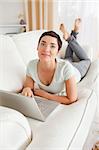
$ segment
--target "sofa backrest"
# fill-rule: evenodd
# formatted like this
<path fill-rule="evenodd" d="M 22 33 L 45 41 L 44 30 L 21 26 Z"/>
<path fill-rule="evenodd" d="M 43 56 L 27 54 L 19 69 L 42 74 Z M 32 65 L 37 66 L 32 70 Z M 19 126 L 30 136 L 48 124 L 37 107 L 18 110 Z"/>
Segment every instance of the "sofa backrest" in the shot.
<path fill-rule="evenodd" d="M 27 65 L 30 60 L 38 58 L 38 54 L 37 49 L 38 42 L 40 35 L 46 30 L 35 30 L 37 31 L 32 31 L 24 33 L 17 34 L 12 37 L 14 42 L 15 42 L 17 48 L 22 58 L 25 65 Z"/>
<path fill-rule="evenodd" d="M 47 31 L 45 30 L 36 30 L 28 32 L 15 35 L 12 37 L 14 42 L 15 42 L 17 48 L 25 64 L 26 66 L 30 60 L 33 59 L 38 58 L 38 56 L 37 47 L 39 38 L 43 32 Z M 63 39 L 63 35 L 61 31 L 59 30 L 53 30 L 60 35 L 62 42 L 62 47 L 60 51 L 59 52 L 58 57 L 64 58 L 66 49 L 68 43 Z M 92 61 L 93 57 L 93 52 L 92 48 L 88 47 L 90 46 L 85 45 L 85 47 L 83 44 L 83 47 L 86 52 L 88 56 Z M 76 59 L 77 61 L 77 56 L 76 58 L 74 54 L 75 61 Z"/>
<path fill-rule="evenodd" d="M 6 35 L 0 35 L 0 90 L 15 91 L 17 91 L 21 89 L 23 85 L 24 78 L 25 76 L 26 68 L 22 60 L 20 55 L 19 54 L 15 44 L 14 43 L 11 37 L 10 37 Z"/>

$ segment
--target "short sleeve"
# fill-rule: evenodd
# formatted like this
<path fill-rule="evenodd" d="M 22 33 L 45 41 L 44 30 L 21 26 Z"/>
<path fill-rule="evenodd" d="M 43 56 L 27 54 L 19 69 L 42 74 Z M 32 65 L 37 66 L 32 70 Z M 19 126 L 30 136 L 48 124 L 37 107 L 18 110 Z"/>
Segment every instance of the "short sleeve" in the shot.
<path fill-rule="evenodd" d="M 30 74 L 31 70 L 31 63 L 29 62 L 27 66 L 26 73 L 27 76 L 31 76 L 31 72 Z"/>
<path fill-rule="evenodd" d="M 75 73 L 74 68 L 70 62 L 66 61 L 66 64 L 64 66 L 63 77 L 64 75 L 64 80 L 68 80 L 70 78 L 75 75 Z"/>
<path fill-rule="evenodd" d="M 28 63 L 26 71 L 26 75 L 32 77 L 33 78 L 35 70 L 36 66 L 35 68 L 37 61 L 38 60 L 32 60 Z"/>

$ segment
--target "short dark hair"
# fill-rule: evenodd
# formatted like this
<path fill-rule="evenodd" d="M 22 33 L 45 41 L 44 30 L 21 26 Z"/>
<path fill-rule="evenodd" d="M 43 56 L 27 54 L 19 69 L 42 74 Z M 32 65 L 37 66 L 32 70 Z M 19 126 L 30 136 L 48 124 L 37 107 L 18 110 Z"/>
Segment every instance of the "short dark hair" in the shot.
<path fill-rule="evenodd" d="M 48 36 L 55 37 L 57 40 L 58 46 L 58 50 L 60 50 L 62 46 L 62 41 L 60 37 L 56 32 L 52 31 L 46 31 L 48 32 L 44 32 L 40 37 L 38 43 L 39 44 L 41 40 L 44 36 Z"/>

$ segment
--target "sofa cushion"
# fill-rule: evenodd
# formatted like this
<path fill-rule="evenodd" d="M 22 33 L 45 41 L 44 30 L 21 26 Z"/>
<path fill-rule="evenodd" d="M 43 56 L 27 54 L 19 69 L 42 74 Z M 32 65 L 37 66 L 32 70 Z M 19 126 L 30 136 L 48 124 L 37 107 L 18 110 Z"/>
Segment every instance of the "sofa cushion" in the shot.
<path fill-rule="evenodd" d="M 96 80 L 99 75 L 99 59 L 96 60 L 92 62 L 90 67 L 86 75 L 81 81 L 78 85 L 79 89 L 81 87 L 84 87 L 92 89 L 94 88 L 94 85 Z"/>
<path fill-rule="evenodd" d="M 5 107 L 0 106 L 0 149 L 7 149 L 11 150 L 12 149 L 25 149 L 27 146 L 31 141 L 32 136 L 30 127 L 28 122 L 26 118 L 20 113 L 12 109 Z"/>
<path fill-rule="evenodd" d="M 1 41 L 0 46 L 0 89 L 2 90 L 13 91 L 20 90 L 22 88 L 23 84 L 23 82 L 26 70 L 25 72 L 25 66 L 17 50 L 16 46 L 13 41 L 11 37 L 4 35 L 0 35 L 0 43 Z"/>
<path fill-rule="evenodd" d="M 70 150 L 73 150 L 73 148 L 76 150 L 82 150 L 89 131 L 95 114 L 97 101 L 95 93 L 91 90 L 89 90 L 85 88 L 80 88 L 82 89 L 79 89 L 78 97 L 78 101 L 70 105 L 59 105 L 47 119 L 46 122 L 42 123 L 38 123 L 40 122 L 36 120 L 35 122 L 29 119 L 28 119 L 31 124 L 31 128 L 34 123 L 34 125 L 35 131 L 33 128 L 33 136 L 34 138 L 30 145 L 28 146 L 27 150 L 33 150 L 38 149 L 36 150 L 50 149 L 48 150 L 57 149 L 63 150 L 65 149 L 69 149 L 72 145 L 73 144 L 74 145 L 72 149 Z"/>
<path fill-rule="evenodd" d="M 35 31 L 36 30 L 24 33 L 18 34 L 13 36 L 13 39 L 16 45 L 16 47 L 17 47 L 20 54 L 26 66 L 30 60 L 38 58 L 38 54 L 37 49 L 38 42 L 40 35 L 46 30 L 37 30 Z"/>

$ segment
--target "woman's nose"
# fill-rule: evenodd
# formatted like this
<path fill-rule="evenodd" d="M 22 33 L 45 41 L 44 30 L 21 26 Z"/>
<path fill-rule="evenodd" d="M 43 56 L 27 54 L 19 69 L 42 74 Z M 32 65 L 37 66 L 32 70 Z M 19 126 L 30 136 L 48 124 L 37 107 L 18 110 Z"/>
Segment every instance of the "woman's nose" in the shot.
<path fill-rule="evenodd" d="M 44 50 L 46 51 L 50 51 L 50 46 L 48 45 L 46 46 L 45 46 Z"/>

